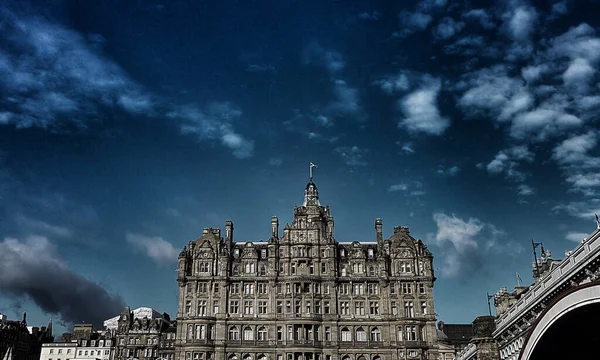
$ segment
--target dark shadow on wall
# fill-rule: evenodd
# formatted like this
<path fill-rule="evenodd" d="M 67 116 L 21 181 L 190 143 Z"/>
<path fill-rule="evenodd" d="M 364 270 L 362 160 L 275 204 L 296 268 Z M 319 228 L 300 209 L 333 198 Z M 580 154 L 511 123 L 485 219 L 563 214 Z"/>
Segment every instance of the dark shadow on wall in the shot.
<path fill-rule="evenodd" d="M 600 320 L 600 304 L 590 304 L 574 310 L 566 314 L 553 324 L 542 337 L 535 348 L 530 359 L 531 360 L 566 359 L 584 359 L 597 356 L 597 347 L 600 343 L 600 332 L 598 332 L 598 320 Z"/>

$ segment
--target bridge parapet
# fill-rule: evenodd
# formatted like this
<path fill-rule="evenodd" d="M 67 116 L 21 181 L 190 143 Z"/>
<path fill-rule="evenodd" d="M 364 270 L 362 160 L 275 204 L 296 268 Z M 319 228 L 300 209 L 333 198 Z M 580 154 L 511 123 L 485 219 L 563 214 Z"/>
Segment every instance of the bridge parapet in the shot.
<path fill-rule="evenodd" d="M 471 343 L 463 349 L 457 354 L 456 359 L 457 360 L 471 360 L 475 359 L 477 352 L 476 345 L 472 343 Z"/>
<path fill-rule="evenodd" d="M 496 318 L 496 329 L 493 333 L 493 337 L 500 347 L 501 358 L 505 359 L 519 352 L 522 345 L 522 338 L 534 321 L 551 301 L 565 291 L 574 286 L 600 278 L 600 230 L 596 230 L 573 250 L 565 254 L 565 258 L 556 264 L 533 284 L 529 288 L 529 290 L 521 293 L 519 298 L 508 306 L 505 311 Z"/>

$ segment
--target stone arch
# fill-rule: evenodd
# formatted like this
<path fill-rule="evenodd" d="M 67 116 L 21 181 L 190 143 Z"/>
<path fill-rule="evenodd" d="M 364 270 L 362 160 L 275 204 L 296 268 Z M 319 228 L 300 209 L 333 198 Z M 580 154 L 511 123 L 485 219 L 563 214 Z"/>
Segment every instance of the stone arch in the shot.
<path fill-rule="evenodd" d="M 558 298 L 551 302 L 538 317 L 533 324 L 524 341 L 518 360 L 534 360 L 532 356 L 537 346 L 543 338 L 546 333 L 551 329 L 553 325 L 569 314 L 587 307 L 596 306 L 600 306 L 600 281 L 596 281 L 587 283 L 571 289 L 564 293 Z"/>

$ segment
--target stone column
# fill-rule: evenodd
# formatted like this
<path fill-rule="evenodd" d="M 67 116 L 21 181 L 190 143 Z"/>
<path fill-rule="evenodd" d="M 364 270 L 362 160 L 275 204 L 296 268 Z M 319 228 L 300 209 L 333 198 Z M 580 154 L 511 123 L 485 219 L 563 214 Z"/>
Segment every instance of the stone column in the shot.
<path fill-rule="evenodd" d="M 473 323 L 473 337 L 470 341 L 476 345 L 477 357 L 478 360 L 500 360 L 500 355 L 498 346 L 491 335 L 495 329 L 495 316 L 480 316 L 475 319 Z"/>

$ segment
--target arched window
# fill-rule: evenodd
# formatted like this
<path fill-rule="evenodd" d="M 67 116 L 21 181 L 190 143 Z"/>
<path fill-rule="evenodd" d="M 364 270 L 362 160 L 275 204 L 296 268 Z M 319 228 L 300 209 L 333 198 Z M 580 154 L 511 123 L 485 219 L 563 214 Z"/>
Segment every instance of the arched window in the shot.
<path fill-rule="evenodd" d="M 229 340 L 239 340 L 239 332 L 237 327 L 236 326 L 232 326 L 229 330 Z"/>
<path fill-rule="evenodd" d="M 357 357 L 357 360 L 366 360 L 365 356 L 361 355 Z"/>
<path fill-rule="evenodd" d="M 381 357 L 377 355 L 373 357 L 372 360 L 381 360 Z"/>
<path fill-rule="evenodd" d="M 243 358 L 243 360 L 252 360 L 252 356 L 250 354 L 246 354 Z"/>
<path fill-rule="evenodd" d="M 347 327 L 343 327 L 341 331 L 341 341 L 352 341 L 351 333 Z"/>
<path fill-rule="evenodd" d="M 254 333 L 251 327 L 249 326 L 248 326 L 244 328 L 243 333 L 243 340 L 254 340 Z"/>
<path fill-rule="evenodd" d="M 403 331 L 402 326 L 398 326 L 397 329 L 397 340 L 399 341 L 403 341 Z"/>
<path fill-rule="evenodd" d="M 258 330 L 258 340 L 260 341 L 264 341 L 268 340 L 267 335 L 267 331 L 265 327 L 263 326 L 261 326 Z"/>
<path fill-rule="evenodd" d="M 371 341 L 377 342 L 381 341 L 381 331 L 377 328 L 373 328 L 371 331 Z"/>
<path fill-rule="evenodd" d="M 359 327 L 356 331 L 356 341 L 367 341 L 367 338 L 366 333 L 362 327 Z"/>
<path fill-rule="evenodd" d="M 258 356 L 257 360 L 267 360 L 267 357 L 263 354 L 262 354 Z"/>
<path fill-rule="evenodd" d="M 351 360 L 350 356 L 347 355 L 343 357 L 342 360 Z"/>
<path fill-rule="evenodd" d="M 233 354 L 229 355 L 228 359 L 231 360 L 238 360 L 238 359 L 237 355 Z"/>

